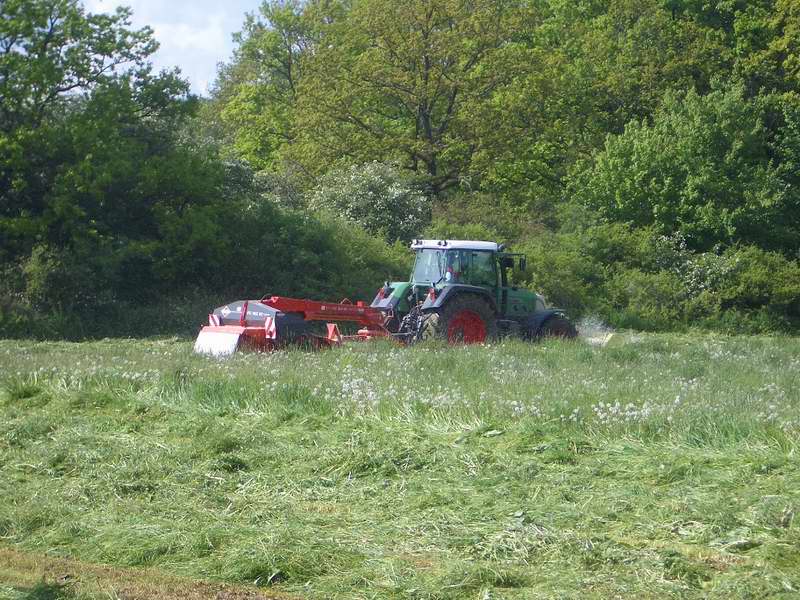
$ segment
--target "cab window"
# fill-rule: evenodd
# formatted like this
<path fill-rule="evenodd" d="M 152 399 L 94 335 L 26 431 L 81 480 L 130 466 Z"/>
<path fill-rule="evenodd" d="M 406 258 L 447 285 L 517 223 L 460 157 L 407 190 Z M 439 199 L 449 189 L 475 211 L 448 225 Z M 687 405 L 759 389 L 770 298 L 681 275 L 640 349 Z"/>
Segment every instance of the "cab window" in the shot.
<path fill-rule="evenodd" d="M 449 283 L 465 283 L 469 281 L 469 253 L 465 251 L 453 250 L 447 252 L 445 275 L 445 280 Z"/>
<path fill-rule="evenodd" d="M 492 252 L 476 251 L 472 251 L 471 261 L 472 265 L 470 282 L 474 285 L 494 287 L 497 285 L 497 274 L 495 262 L 495 256 Z"/>

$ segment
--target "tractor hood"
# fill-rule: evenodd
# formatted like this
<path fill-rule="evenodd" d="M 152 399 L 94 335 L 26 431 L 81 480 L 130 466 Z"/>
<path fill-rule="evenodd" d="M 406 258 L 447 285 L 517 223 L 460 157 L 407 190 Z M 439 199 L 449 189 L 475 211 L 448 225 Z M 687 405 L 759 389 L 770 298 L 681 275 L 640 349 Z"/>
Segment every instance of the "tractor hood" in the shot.
<path fill-rule="evenodd" d="M 408 312 L 408 303 L 407 298 L 411 284 L 408 282 L 387 282 L 379 290 L 371 305 L 371 307 L 386 311 L 390 310 L 395 311 Z"/>

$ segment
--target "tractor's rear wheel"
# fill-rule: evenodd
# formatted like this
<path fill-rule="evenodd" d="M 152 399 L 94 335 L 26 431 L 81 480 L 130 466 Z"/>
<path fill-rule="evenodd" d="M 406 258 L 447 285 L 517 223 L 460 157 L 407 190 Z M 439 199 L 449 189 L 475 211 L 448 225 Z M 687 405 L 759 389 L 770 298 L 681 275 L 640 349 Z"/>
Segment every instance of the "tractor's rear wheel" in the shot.
<path fill-rule="evenodd" d="M 486 300 L 474 295 L 461 295 L 446 303 L 442 308 L 425 315 L 420 334 L 420 340 L 433 339 L 444 340 L 451 344 L 465 343 L 463 344 L 480 343 L 496 338 L 497 332 L 497 325 L 493 309 Z"/>
<path fill-rule="evenodd" d="M 545 338 L 552 338 L 573 339 L 577 337 L 577 331 L 574 325 L 565 317 L 558 315 L 554 315 L 545 322 L 540 331 L 539 336 Z"/>

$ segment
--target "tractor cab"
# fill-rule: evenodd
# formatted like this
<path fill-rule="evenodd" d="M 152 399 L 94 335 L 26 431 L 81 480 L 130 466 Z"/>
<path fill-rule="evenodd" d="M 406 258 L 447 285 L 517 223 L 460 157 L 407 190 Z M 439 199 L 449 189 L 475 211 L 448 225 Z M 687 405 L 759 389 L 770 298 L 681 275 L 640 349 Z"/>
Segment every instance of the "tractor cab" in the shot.
<path fill-rule="evenodd" d="M 511 273 L 516 269 L 524 272 L 527 268 L 527 258 L 522 254 L 506 252 L 503 245 L 492 242 L 478 241 L 416 240 L 412 246 L 416 253 L 415 263 L 410 283 L 428 293 L 433 289 L 433 295 L 440 294 L 452 286 L 470 286 L 461 290 L 484 294 L 489 297 L 496 313 L 500 316 L 519 316 L 544 308 L 544 301 L 538 294 L 510 285 Z"/>
<path fill-rule="evenodd" d="M 495 287 L 499 284 L 498 275 L 497 244 L 486 242 L 436 242 L 447 246 L 430 247 L 420 243 L 419 247 L 414 248 L 416 252 L 416 259 L 411 278 L 412 283 L 435 287 L 440 285 L 461 284 Z"/>

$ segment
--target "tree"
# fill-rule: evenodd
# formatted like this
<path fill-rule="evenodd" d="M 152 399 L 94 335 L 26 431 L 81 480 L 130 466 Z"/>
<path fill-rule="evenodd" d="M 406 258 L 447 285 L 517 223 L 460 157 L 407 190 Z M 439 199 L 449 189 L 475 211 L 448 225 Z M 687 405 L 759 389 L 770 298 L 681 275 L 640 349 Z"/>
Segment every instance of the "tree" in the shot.
<path fill-rule="evenodd" d="M 238 45 L 232 63 L 221 67 L 212 102 L 224 126 L 230 130 L 231 145 L 235 155 L 248 161 L 256 168 L 263 169 L 274 166 L 279 161 L 281 149 L 294 138 L 293 114 L 302 72 L 302 58 L 311 45 L 312 33 L 308 18 L 304 14 L 304 4 L 298 0 L 264 0 L 257 14 L 247 15 L 243 30 L 234 37 Z"/>
<path fill-rule="evenodd" d="M 800 89 L 800 0 L 776 0 L 764 6 L 759 3 L 749 6 L 738 15 L 735 28 L 737 61 L 735 67 L 735 74 L 745 83 L 750 94 L 754 95 L 764 91 L 780 91 L 797 93 Z"/>
<path fill-rule="evenodd" d="M 134 31 L 128 30 L 130 10 L 120 9 L 113 15 L 87 15 L 77 0 L 10 0 L 0 5 L 0 187 L 0 240 L 0 251 L 13 254 L 29 251 L 34 241 L 64 244 L 73 225 L 91 229 L 84 206 L 65 197 L 81 194 L 86 202 L 92 202 L 93 188 L 72 187 L 98 157 L 95 146 L 85 147 L 85 139 L 94 136 L 94 144 L 102 145 L 106 156 L 119 149 L 112 142 L 126 128 L 130 129 L 149 117 L 173 117 L 184 109 L 174 98 L 186 92 L 187 86 L 173 72 L 153 77 L 146 66 L 146 57 L 157 48 L 149 29 Z M 105 126 L 114 121 L 111 132 Z"/>
<path fill-rule="evenodd" d="M 657 0 L 612 0 L 603 2 L 541 2 L 530 35 L 520 43 L 506 46 L 497 68 L 514 74 L 514 78 L 497 88 L 474 121 L 482 145 L 472 164 L 485 191 L 497 193 L 516 204 L 527 206 L 543 222 L 555 228 L 558 205 L 564 201 L 566 176 L 573 164 L 601 147 L 607 133 L 620 134 L 631 119 L 647 119 L 657 110 L 666 90 L 683 90 L 693 87 L 703 92 L 708 91 L 712 77 L 730 65 L 730 51 L 724 47 L 721 36 L 685 19 L 675 21 Z"/>
<path fill-rule="evenodd" d="M 578 168 L 570 186 L 575 196 L 610 220 L 627 223 L 636 227 L 653 225 L 663 234 L 681 233 L 694 250 L 708 250 L 718 244 L 744 243 L 794 253 L 800 240 L 800 197 L 796 190 L 796 174 L 786 168 L 798 155 L 796 108 L 773 96 L 748 100 L 740 86 L 702 96 L 693 91 L 683 95 L 669 94 L 650 125 L 645 121 L 632 121 L 621 135 L 608 137 L 604 150 L 597 155 L 589 169 Z M 771 126 L 780 114 L 786 125 L 776 138 Z"/>
<path fill-rule="evenodd" d="M 414 0 L 400 3 L 390 0 L 363 0 L 355 3 L 343 17 L 318 23 L 319 38 L 305 63 L 297 101 L 297 139 L 290 154 L 316 174 L 338 163 L 357 164 L 373 160 L 396 161 L 423 179 L 431 195 L 438 195 L 461 182 L 480 143 L 474 132 L 470 106 L 485 101 L 496 87 L 513 74 L 488 68 L 490 57 L 502 49 L 519 26 L 518 16 L 522 3 L 511 0 Z"/>
<path fill-rule="evenodd" d="M 129 31 L 130 10 L 121 9 L 112 15 L 88 15 L 76 0 L 12 0 L 1 4 L 0 73 L 3 117 L 0 139 L 0 259 L 22 266 L 32 297 L 49 293 L 51 301 L 65 308 L 88 305 L 116 297 L 139 297 L 158 288 L 159 280 L 173 278 L 178 271 L 186 278 L 201 271 L 197 263 L 219 256 L 222 242 L 213 233 L 220 228 L 207 209 L 217 199 L 221 170 L 209 156 L 178 143 L 176 133 L 195 108 L 188 94 L 188 85 L 176 72 L 152 73 L 146 59 L 157 48 L 149 29 Z"/>
<path fill-rule="evenodd" d="M 134 31 L 129 30 L 131 9 L 119 8 L 113 15 L 99 14 L 86 14 L 78 0 L 4 0 L 0 6 L 0 131 L 7 133 L 21 126 L 37 126 L 70 94 L 86 91 L 118 77 L 121 69 L 143 68 L 145 59 L 158 47 L 149 28 Z"/>

